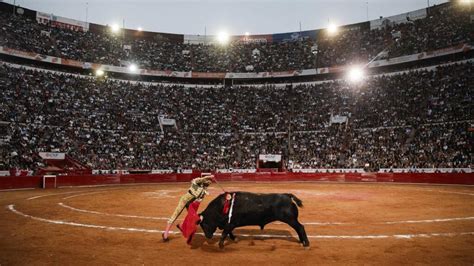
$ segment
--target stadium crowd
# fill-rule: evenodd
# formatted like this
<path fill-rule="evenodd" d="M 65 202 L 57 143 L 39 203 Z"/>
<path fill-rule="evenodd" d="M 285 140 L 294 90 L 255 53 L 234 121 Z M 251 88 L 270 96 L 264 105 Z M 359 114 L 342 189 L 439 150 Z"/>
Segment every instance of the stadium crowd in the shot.
<path fill-rule="evenodd" d="M 17 68 L 6 64 L 0 65 L 0 113 L 2 145 L 0 156 L 4 168 L 37 169 L 41 163 L 36 152 L 45 151 L 65 152 L 95 169 L 178 169 L 255 168 L 257 154 L 273 153 L 282 154 L 291 160 L 294 168 L 361 168 L 369 164 L 372 168 L 423 167 L 472 167 L 473 133 L 468 131 L 473 122 L 474 66 L 472 62 L 439 67 L 434 70 L 423 70 L 372 77 L 358 85 L 337 81 L 291 87 L 262 86 L 202 88 L 129 82 Z M 160 116 L 176 120 L 176 126 L 160 125 Z M 343 122 L 331 123 L 332 114 L 347 118 Z"/>
<path fill-rule="evenodd" d="M 149 39 L 140 38 L 133 35 L 113 34 L 108 30 L 99 33 L 75 31 L 51 27 L 22 16 L 5 13 L 0 13 L 0 45 L 14 49 L 87 62 L 100 63 L 119 66 L 125 66 L 133 62 L 146 69 L 211 72 L 251 72 L 297 70 L 342 65 L 358 62 L 366 62 L 372 59 L 386 49 L 385 57 L 394 57 L 449 47 L 459 44 L 473 43 L 474 33 L 469 12 L 454 4 L 447 4 L 431 10 L 426 18 L 393 25 L 388 23 L 379 29 L 360 28 L 351 30 L 342 28 L 340 33 L 334 36 L 321 31 L 315 42 L 307 39 L 277 43 L 234 42 L 226 46 L 215 44 L 194 44 L 174 43 L 163 38 Z M 313 49 L 316 45 L 318 51 L 316 56 Z"/>

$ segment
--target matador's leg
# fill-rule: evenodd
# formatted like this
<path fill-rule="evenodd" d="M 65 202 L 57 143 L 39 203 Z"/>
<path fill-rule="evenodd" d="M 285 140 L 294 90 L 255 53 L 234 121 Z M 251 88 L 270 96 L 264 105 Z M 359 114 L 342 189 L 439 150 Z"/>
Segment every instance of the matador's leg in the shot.
<path fill-rule="evenodd" d="M 194 200 L 194 196 L 189 193 L 187 193 L 180 197 L 180 199 L 178 205 L 175 210 L 174 212 L 168 221 L 168 224 L 173 224 L 182 212 L 188 203 L 189 203 Z"/>
<path fill-rule="evenodd" d="M 184 194 L 186 195 L 181 196 L 178 205 L 172 215 L 168 221 L 165 231 L 162 236 L 164 240 L 168 240 L 169 231 L 172 225 L 183 211 L 187 204 L 195 199 L 195 197 L 189 193 Z"/>

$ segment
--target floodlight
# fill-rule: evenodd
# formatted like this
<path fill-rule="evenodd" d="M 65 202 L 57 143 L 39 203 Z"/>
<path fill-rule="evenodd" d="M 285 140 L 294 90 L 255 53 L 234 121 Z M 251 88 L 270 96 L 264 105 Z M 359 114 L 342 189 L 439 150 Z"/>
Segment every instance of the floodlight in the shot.
<path fill-rule="evenodd" d="M 117 24 L 112 24 L 111 27 L 111 31 L 115 33 L 119 32 L 120 30 L 120 26 Z"/>
<path fill-rule="evenodd" d="M 143 30 L 142 27 L 138 27 L 137 29 L 138 31 L 142 31 Z"/>
<path fill-rule="evenodd" d="M 248 36 L 251 34 L 249 32 L 245 32 L 245 36 L 249 37 Z"/>
<path fill-rule="evenodd" d="M 225 32 L 220 32 L 217 37 L 217 41 L 221 44 L 224 45 L 228 43 L 229 41 L 229 35 Z"/>
<path fill-rule="evenodd" d="M 350 82 L 355 83 L 357 83 L 363 80 L 365 76 L 365 73 L 362 67 L 358 66 L 355 66 L 350 68 L 347 74 L 347 78 Z"/>
<path fill-rule="evenodd" d="M 338 31 L 338 26 L 335 24 L 331 23 L 327 28 L 328 33 L 332 35 L 336 34 Z"/>
<path fill-rule="evenodd" d="M 101 69 L 97 69 L 95 72 L 95 74 L 98 78 L 99 77 L 103 76 L 105 72 Z"/>
<path fill-rule="evenodd" d="M 130 64 L 128 67 L 128 69 L 129 71 L 134 73 L 135 72 L 139 69 L 138 68 L 136 64 Z"/>

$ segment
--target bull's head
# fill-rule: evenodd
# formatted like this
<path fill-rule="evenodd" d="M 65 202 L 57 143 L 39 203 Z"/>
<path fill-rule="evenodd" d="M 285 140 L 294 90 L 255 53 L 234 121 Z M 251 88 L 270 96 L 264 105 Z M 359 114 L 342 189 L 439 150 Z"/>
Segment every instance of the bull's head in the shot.
<path fill-rule="evenodd" d="M 217 228 L 216 222 L 211 220 L 213 219 L 209 219 L 209 216 L 206 220 L 206 215 L 203 213 L 202 213 L 199 215 L 200 219 L 198 222 L 200 225 L 204 233 L 206 238 L 210 239 L 214 236 L 213 235 Z"/>

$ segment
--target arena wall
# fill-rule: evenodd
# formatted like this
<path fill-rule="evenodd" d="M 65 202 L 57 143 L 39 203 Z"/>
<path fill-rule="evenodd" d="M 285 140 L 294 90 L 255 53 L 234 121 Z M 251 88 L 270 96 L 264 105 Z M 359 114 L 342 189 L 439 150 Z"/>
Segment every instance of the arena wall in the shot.
<path fill-rule="evenodd" d="M 474 173 L 309 173 L 292 173 L 288 172 L 272 173 L 260 173 L 216 173 L 215 175 L 218 181 L 224 182 L 228 181 L 237 182 L 279 182 L 298 181 L 331 182 L 369 182 L 405 183 L 446 184 L 474 185 Z M 116 185 L 127 184 L 153 183 L 172 182 L 188 182 L 193 178 L 200 176 L 201 172 L 194 172 L 191 174 L 139 174 L 117 175 L 90 175 L 78 176 L 68 175 L 56 177 L 56 187 Z M 43 188 L 43 176 L 8 176 L 6 177 L 0 177 L 0 190 L 13 189 L 38 188 Z"/>

